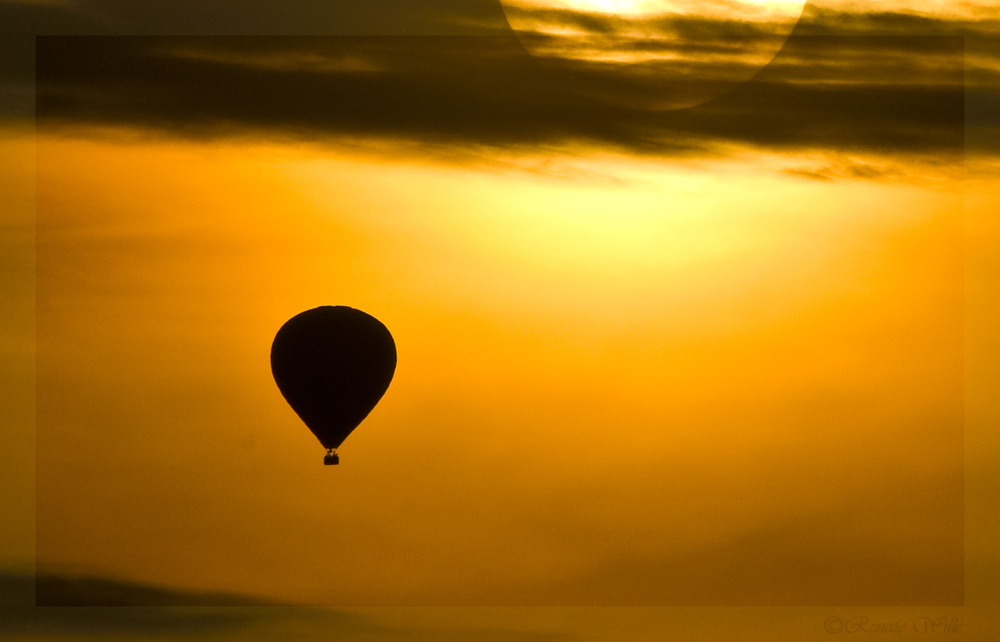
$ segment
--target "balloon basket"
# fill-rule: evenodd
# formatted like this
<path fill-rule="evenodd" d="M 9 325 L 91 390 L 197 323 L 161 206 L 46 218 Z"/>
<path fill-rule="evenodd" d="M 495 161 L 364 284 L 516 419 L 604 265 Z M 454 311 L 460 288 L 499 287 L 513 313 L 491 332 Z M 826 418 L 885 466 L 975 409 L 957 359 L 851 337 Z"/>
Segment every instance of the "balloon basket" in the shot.
<path fill-rule="evenodd" d="M 332 450 L 328 452 L 324 458 L 324 465 L 328 466 L 333 465 L 339 465 L 339 456 Z"/>

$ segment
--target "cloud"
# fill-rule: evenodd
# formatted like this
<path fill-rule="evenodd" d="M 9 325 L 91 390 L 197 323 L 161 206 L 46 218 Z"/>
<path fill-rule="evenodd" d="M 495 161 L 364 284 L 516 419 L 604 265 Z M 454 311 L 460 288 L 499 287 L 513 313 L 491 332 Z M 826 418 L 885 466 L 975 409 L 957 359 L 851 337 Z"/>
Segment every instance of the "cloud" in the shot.
<path fill-rule="evenodd" d="M 479 34 L 506 28 L 500 4 L 492 0 L 345 0 L 335 3 L 318 0 L 214 0 L 210 3 L 191 0 L 147 0 L 139 4 L 128 0 L 59 0 L 11 2 L 0 2 L 0 10 L 28 21 L 5 25 L 4 31 L 25 31 L 28 26 L 39 35 L 87 34 L 92 35 L 348 35 L 356 34 L 389 35 L 469 34 L 474 26 Z"/>
<path fill-rule="evenodd" d="M 147 36 L 168 35 L 323 35 L 483 35 L 509 32 L 500 3 L 494 0 L 313 0 L 215 0 L 210 2 L 166 0 L 66 0 L 12 1 L 0 1 L 0 119 L 31 119 L 34 107 L 29 97 L 34 93 L 35 35 Z"/>
<path fill-rule="evenodd" d="M 439 618 L 428 625 L 379 621 L 386 610 L 365 613 L 329 608 L 265 605 L 252 597 L 193 592 L 101 577 L 77 577 L 49 574 L 35 578 L 29 575 L 0 572 L 0 636 L 17 636 L 22 639 L 49 639 L 53 637 L 133 639 L 140 637 L 188 639 L 246 639 L 262 640 L 311 639 L 364 640 L 385 642 L 482 640 L 492 642 L 556 642 L 574 637 L 548 627 L 531 628 L 509 622 L 507 626 L 499 625 L 488 617 L 459 619 Z M 54 591 L 48 597 L 60 597 L 72 608 L 34 607 L 34 588 L 36 584 L 40 591 Z"/>
<path fill-rule="evenodd" d="M 151 585 L 105 578 L 41 573 L 35 577 L 35 596 L 37 606 L 245 606 L 264 605 L 270 602 L 255 598 L 227 593 L 187 592 Z"/>
<path fill-rule="evenodd" d="M 783 171 L 788 174 L 821 181 L 829 181 L 845 177 L 880 181 L 903 180 L 912 179 L 905 170 L 897 166 L 876 165 L 868 163 L 847 161 L 814 168 L 805 166 L 787 168 Z"/>
<path fill-rule="evenodd" d="M 795 31 L 801 35 L 938 35 L 995 36 L 1000 30 L 1000 19 L 995 13 L 942 15 L 919 11 L 925 8 L 918 4 L 911 8 L 899 7 L 892 9 L 860 10 L 853 8 L 849 11 L 826 7 L 807 2 Z M 955 9 L 961 9 L 963 3 L 955 3 Z"/>
<path fill-rule="evenodd" d="M 39 38 L 37 64 L 39 125 L 49 129 L 70 126 L 128 126 L 192 139 L 261 135 L 323 141 L 341 138 L 406 140 L 431 145 L 504 147 L 591 144 L 636 154 L 670 156 L 714 153 L 725 146 L 749 146 L 773 150 L 814 149 L 897 155 L 952 157 L 962 152 L 964 126 L 963 43 L 961 37 L 921 36 L 793 37 L 770 66 L 722 98 L 694 108 L 667 112 L 623 107 L 591 96 L 614 92 L 631 82 L 655 82 L 655 77 L 623 78 L 622 68 L 569 60 L 559 70 L 539 65 L 514 37 L 205 38 Z M 591 92 L 577 91 L 583 81 Z"/>
<path fill-rule="evenodd" d="M 263 602 L 240 596 L 189 592 L 115 579 L 44 574 L 37 576 L 0 571 L 0 635 L 33 635 L 39 637 L 54 635 L 168 635 L 181 637 L 222 630 L 246 628 L 266 618 L 267 609 L 222 608 L 222 605 L 245 607 Z M 35 608 L 39 606 L 73 606 L 79 608 Z M 180 606 L 201 608 L 156 608 L 164 606 Z M 109 610 L 106 606 L 132 607 Z"/>

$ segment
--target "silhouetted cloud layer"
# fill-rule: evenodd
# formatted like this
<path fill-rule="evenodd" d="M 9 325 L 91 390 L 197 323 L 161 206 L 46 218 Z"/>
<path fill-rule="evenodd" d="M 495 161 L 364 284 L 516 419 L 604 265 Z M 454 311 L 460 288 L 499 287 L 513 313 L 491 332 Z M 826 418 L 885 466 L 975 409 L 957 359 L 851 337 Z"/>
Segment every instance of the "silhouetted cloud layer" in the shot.
<path fill-rule="evenodd" d="M 0 119 L 29 118 L 33 110 L 35 37 L 61 35 L 99 36 L 230 35 L 314 35 L 331 36 L 354 35 L 483 35 L 509 32 L 500 3 L 496 0 L 287 0 L 217 0 L 208 2 L 185 0 L 68 0 L 64 2 L 48 0 L 0 0 Z"/>
<path fill-rule="evenodd" d="M 846 36 L 899 36 L 952 35 L 964 38 L 965 96 L 966 151 L 994 156 L 1000 152 L 1000 12 L 995 8 L 980 0 L 943 5 L 898 2 L 893 6 L 882 3 L 855 4 L 849 11 L 807 3 L 794 33 L 801 35 L 841 37 Z"/>
<path fill-rule="evenodd" d="M 84 578 L 47 574 L 34 578 L 29 575 L 0 572 L 0 637 L 52 639 L 57 638 L 131 639 L 142 638 L 198 640 L 224 639 L 285 640 L 359 640 L 386 642 L 432 640 L 436 642 L 479 640 L 494 642 L 554 642 L 574 637 L 557 631 L 535 630 L 521 626 L 499 627 L 487 621 L 465 625 L 409 626 L 379 622 L 378 618 L 350 611 L 326 608 L 267 605 L 251 597 L 186 591 L 106 578 Z M 32 598 L 36 590 L 49 591 L 55 589 L 70 608 L 37 608 Z"/>
<path fill-rule="evenodd" d="M 186 592 L 162 587 L 102 578 L 48 574 L 38 574 L 35 579 L 35 596 L 37 606 L 250 606 L 271 604 L 267 601 L 235 594 L 206 592 Z"/>
<path fill-rule="evenodd" d="M 313 140 L 342 137 L 403 139 L 438 145 L 535 146 L 583 143 L 613 147 L 633 153 L 666 155 L 711 153 L 723 146 L 746 145 L 770 149 L 818 149 L 889 154 L 950 155 L 962 151 L 964 116 L 963 38 L 943 36 L 792 37 L 774 61 L 755 78 L 715 101 L 690 109 L 663 112 L 619 106 L 590 96 L 612 95 L 630 81 L 618 68 L 567 59 L 559 69 L 543 65 L 526 54 L 516 37 L 192 38 L 39 38 L 37 63 L 39 125 L 121 125 L 156 130 L 170 135 L 197 138 L 267 134 Z M 577 91 L 582 81 L 590 91 Z"/>

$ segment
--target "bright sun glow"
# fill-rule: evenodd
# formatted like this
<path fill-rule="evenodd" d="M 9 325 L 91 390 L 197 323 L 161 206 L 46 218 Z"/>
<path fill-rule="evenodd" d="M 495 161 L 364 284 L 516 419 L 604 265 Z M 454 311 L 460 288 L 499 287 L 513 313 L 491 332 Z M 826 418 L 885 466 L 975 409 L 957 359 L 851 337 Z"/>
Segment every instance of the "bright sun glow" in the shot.
<path fill-rule="evenodd" d="M 677 109 L 702 104 L 750 78 L 779 52 L 803 12 L 804 0 L 720 0 L 700 2 L 695 0 L 501 0 L 509 23 L 530 53 L 549 64 L 560 65 L 560 61 L 586 61 L 600 68 L 617 67 L 615 95 L 609 95 L 599 84 L 577 89 L 593 98 L 645 109 Z M 696 30 L 685 26 L 692 21 L 700 26 Z"/>
<path fill-rule="evenodd" d="M 698 2 L 690 0 L 504 0 L 504 5 L 541 9 L 560 9 L 588 13 L 612 14 L 622 16 L 649 16 L 661 14 L 710 15 L 738 14 L 743 18 L 745 14 L 750 14 L 771 16 L 778 15 L 800 15 L 803 5 L 802 0 L 742 0 L 734 2 Z"/>
<path fill-rule="evenodd" d="M 556 7 L 583 12 L 606 13 L 624 15 L 641 15 L 662 12 L 666 6 L 670 4 L 669 0 L 554 0 L 546 4 Z"/>

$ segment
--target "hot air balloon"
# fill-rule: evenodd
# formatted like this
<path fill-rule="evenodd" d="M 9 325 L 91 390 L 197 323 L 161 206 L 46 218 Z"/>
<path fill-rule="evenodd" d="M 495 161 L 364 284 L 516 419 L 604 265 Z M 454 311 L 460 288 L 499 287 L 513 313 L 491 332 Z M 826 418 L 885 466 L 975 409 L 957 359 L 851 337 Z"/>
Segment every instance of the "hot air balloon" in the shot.
<path fill-rule="evenodd" d="M 323 462 L 327 465 L 339 464 L 336 450 L 346 438 L 368 415 L 385 393 L 393 376 L 397 359 L 394 341 L 388 330 L 380 321 L 361 311 L 346 306 L 323 306 L 300 313 L 288 320 L 278 331 L 272 345 L 270 358 L 273 376 L 281 393 L 292 408 L 328 451 Z"/>

